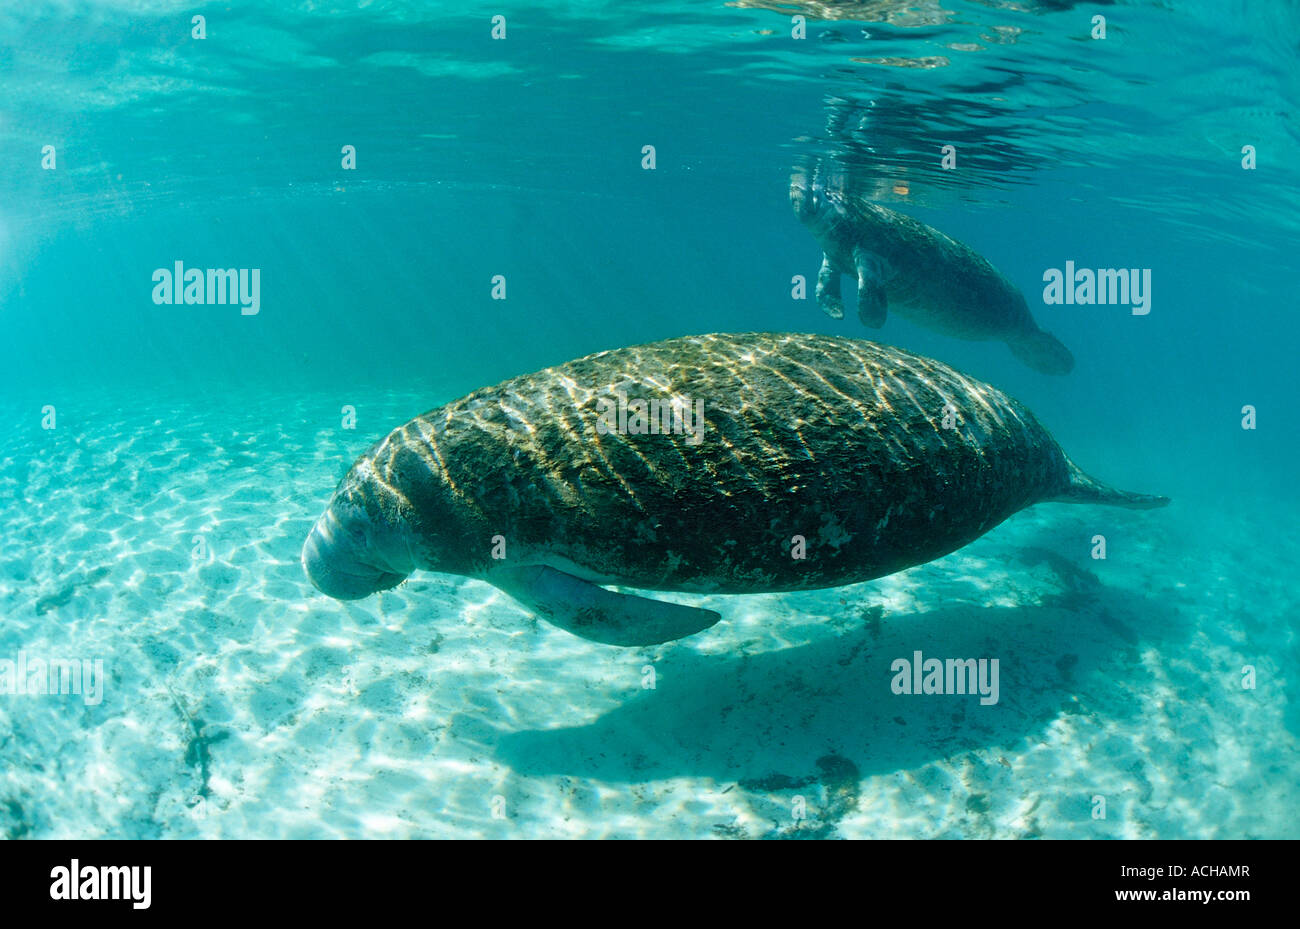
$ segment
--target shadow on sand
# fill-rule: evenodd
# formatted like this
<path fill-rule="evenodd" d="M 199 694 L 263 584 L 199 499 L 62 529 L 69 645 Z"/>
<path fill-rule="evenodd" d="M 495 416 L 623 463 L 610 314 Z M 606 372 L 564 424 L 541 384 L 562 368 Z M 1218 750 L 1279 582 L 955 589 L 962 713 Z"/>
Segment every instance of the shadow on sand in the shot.
<path fill-rule="evenodd" d="M 1094 575 L 1045 549 L 1022 548 L 1015 557 L 1044 576 L 1055 591 L 1043 595 L 1040 605 L 1001 608 L 962 604 L 909 615 L 862 614 L 866 622 L 834 638 L 776 651 L 730 656 L 702 656 L 686 648 L 669 651 L 656 665 L 657 685 L 581 727 L 473 734 L 518 773 L 535 776 L 564 775 L 628 783 L 687 776 L 768 789 L 825 780 L 828 769 L 841 780 L 914 768 L 967 751 L 1011 745 L 1033 736 L 1059 714 L 1096 712 L 1119 719 L 1139 710 L 1149 675 L 1139 662 L 1139 644 L 1180 636 L 1177 612 L 1100 583 Z M 894 695 L 891 663 L 918 650 L 930 658 L 999 658 L 999 701 L 985 707 L 977 695 Z"/>

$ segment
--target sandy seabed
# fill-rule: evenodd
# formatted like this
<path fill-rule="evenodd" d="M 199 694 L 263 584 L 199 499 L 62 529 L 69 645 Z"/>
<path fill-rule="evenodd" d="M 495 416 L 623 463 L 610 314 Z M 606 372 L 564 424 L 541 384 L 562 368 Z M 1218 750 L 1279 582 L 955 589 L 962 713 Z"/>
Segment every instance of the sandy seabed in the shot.
<path fill-rule="evenodd" d="M 374 439 L 432 403 L 387 393 L 368 399 L 285 395 L 185 404 L 138 398 L 63 403 L 56 430 L 40 429 L 39 405 L 2 411 L 16 426 L 0 442 L 0 657 L 103 659 L 103 702 L 70 695 L 0 694 L 0 837 L 714 837 L 718 838 L 1023 837 L 1060 838 L 1300 837 L 1300 702 L 1286 699 L 1300 665 L 1295 567 L 1300 561 L 1296 500 L 1181 499 L 1159 512 L 1045 504 L 1020 514 L 956 555 L 869 584 L 800 594 L 668 598 L 719 609 L 725 620 L 706 632 L 666 646 L 626 650 L 586 642 L 539 622 L 489 584 L 422 573 L 395 590 L 349 605 L 323 598 L 303 578 L 300 543 L 347 465 Z M 972 695 L 894 695 L 890 663 L 920 650 L 926 657 L 999 658 L 1000 701 L 988 707 Z M 358 406 L 357 430 L 340 429 L 341 404 Z M 1091 537 L 1107 536 L 1107 560 L 1090 558 Z M 1243 667 L 1255 668 L 1255 688 L 1243 687 Z"/>

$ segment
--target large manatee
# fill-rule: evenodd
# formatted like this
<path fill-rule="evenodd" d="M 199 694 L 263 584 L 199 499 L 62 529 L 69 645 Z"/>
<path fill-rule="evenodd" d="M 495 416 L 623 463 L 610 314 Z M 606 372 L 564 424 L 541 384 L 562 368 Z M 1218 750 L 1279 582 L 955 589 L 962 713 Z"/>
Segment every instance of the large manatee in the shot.
<path fill-rule="evenodd" d="M 649 645 L 700 631 L 720 619 L 716 612 L 607 590 L 609 584 L 656 590 L 737 594 L 833 587 L 877 578 L 951 553 L 1033 503 L 1055 501 L 1147 508 L 1166 504 L 1167 498 L 1116 491 L 1081 473 L 1029 411 L 994 388 L 933 360 L 873 342 L 817 335 L 753 333 L 692 336 L 606 351 L 476 391 L 398 427 L 355 462 L 306 540 L 301 559 L 313 584 L 330 597 L 353 600 L 397 585 L 416 568 L 483 578 L 561 628 L 602 643 Z"/>

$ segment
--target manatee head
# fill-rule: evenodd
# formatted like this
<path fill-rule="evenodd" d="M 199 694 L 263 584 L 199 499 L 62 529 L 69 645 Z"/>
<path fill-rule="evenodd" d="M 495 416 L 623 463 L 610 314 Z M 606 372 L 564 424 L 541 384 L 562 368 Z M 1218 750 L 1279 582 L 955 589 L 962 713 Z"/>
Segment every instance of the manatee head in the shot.
<path fill-rule="evenodd" d="M 393 509 L 384 505 L 383 499 L 375 495 L 369 481 L 357 480 L 354 467 L 310 532 L 303 547 L 301 558 L 307 576 L 318 590 L 337 600 L 354 600 L 397 586 L 416 566 L 411 550 L 409 531 Z"/>
<path fill-rule="evenodd" d="M 844 218 L 844 208 L 841 195 L 829 190 L 821 181 L 803 174 L 797 173 L 791 177 L 790 196 L 792 206 L 797 217 L 816 235 L 828 233 Z"/>

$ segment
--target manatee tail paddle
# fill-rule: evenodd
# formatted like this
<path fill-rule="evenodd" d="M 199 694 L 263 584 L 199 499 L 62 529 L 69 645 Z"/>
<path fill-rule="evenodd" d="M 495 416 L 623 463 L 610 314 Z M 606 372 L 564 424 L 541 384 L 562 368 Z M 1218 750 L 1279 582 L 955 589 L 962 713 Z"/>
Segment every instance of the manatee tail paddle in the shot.
<path fill-rule="evenodd" d="M 1048 502 L 1085 503 L 1115 506 L 1133 509 L 1150 509 L 1163 507 L 1171 503 L 1170 498 L 1164 496 L 1135 493 L 1116 489 L 1108 486 L 1087 475 L 1072 462 L 1067 460 L 1070 473 L 1069 485 L 1063 493 L 1048 498 Z"/>
<path fill-rule="evenodd" d="M 1075 362 L 1072 354 L 1067 347 L 1047 331 L 1038 329 L 1032 332 L 1018 336 L 1007 343 L 1013 354 L 1020 360 L 1031 368 L 1043 374 L 1056 375 L 1065 375 L 1073 370 Z"/>

